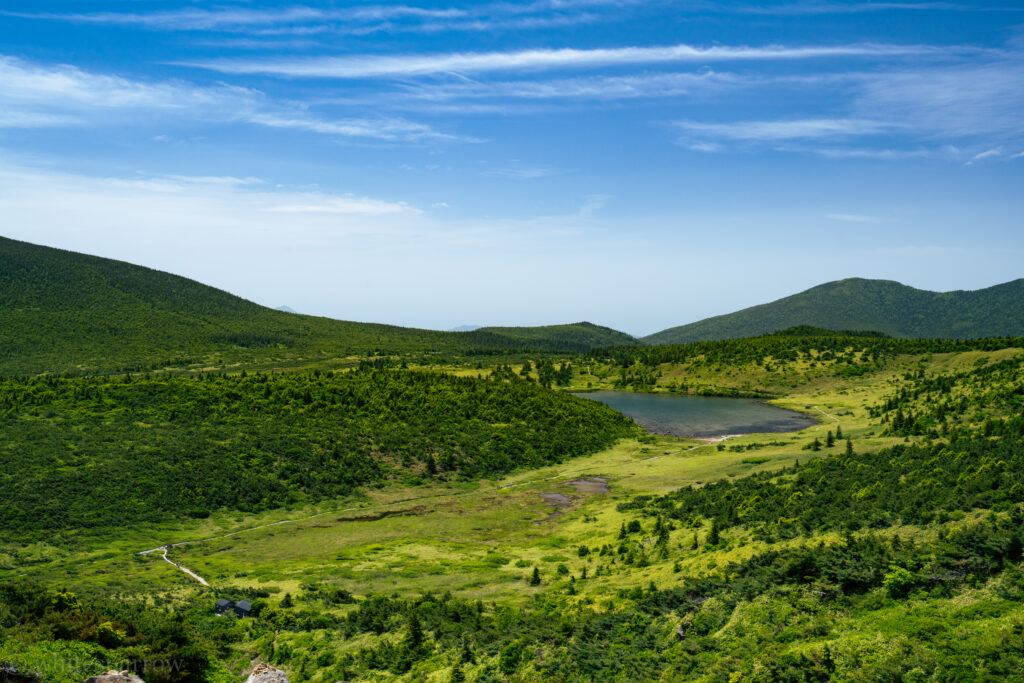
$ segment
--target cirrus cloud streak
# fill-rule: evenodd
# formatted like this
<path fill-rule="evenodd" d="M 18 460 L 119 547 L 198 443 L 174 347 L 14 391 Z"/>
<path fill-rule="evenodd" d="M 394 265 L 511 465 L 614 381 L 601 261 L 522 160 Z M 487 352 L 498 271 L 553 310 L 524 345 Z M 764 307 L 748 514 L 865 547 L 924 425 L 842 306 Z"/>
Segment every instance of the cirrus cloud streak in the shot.
<path fill-rule="evenodd" d="M 255 89 L 229 85 L 201 86 L 179 80 L 148 82 L 86 71 L 70 65 L 42 65 L 0 54 L 0 128 L 41 128 L 112 125 L 122 125 L 126 122 L 151 124 L 156 121 L 189 125 L 201 122 L 240 123 L 280 129 L 291 129 L 340 137 L 412 142 L 449 141 L 463 138 L 436 130 L 428 125 L 395 117 L 327 117 L 310 111 L 307 106 L 289 101 L 276 101 Z"/>
<path fill-rule="evenodd" d="M 563 69 L 687 62 L 693 63 L 771 60 L 795 60 L 842 57 L 892 57 L 948 54 L 954 52 L 974 52 L 975 48 L 944 48 L 922 45 L 898 45 L 866 43 L 837 46 L 720 46 L 702 47 L 685 44 L 658 46 L 581 49 L 573 48 L 407 55 L 362 55 L 295 58 L 226 59 L 178 63 L 230 74 L 263 74 L 287 77 L 351 79 L 398 78 L 449 73 L 467 74 L 519 70 Z"/>

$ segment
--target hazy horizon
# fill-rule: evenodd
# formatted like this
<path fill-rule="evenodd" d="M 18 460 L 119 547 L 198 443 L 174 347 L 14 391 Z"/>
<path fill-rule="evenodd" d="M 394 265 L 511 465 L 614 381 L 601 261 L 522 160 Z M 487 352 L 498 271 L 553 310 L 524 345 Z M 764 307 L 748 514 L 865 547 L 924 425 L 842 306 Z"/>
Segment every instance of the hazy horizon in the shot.
<path fill-rule="evenodd" d="M 0 235 L 111 258 L 183 275 L 273 308 L 284 305 L 306 314 L 444 330 L 463 325 L 546 325 L 586 320 L 640 336 L 791 295 L 822 283 L 849 277 L 882 278 L 929 290 L 979 289 L 1020 278 L 1024 251 L 1024 10 L 1007 3 L 863 2 L 688 3 L 654 0 L 544 0 L 525 2 L 372 4 L 228 2 L 209 10 L 161 1 L 9 1 L 0 13 Z"/>

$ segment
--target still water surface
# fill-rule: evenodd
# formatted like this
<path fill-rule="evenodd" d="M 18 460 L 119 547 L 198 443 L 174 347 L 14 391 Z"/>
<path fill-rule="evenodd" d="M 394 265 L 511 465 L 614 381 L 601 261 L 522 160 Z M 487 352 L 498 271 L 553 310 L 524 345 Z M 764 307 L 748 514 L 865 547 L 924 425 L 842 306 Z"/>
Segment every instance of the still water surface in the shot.
<path fill-rule="evenodd" d="M 816 424 L 816 420 L 804 414 L 770 405 L 755 399 L 685 396 L 611 391 L 598 391 L 574 394 L 581 397 L 599 401 L 632 418 L 644 428 L 654 433 L 700 437 L 734 434 L 796 431 Z"/>

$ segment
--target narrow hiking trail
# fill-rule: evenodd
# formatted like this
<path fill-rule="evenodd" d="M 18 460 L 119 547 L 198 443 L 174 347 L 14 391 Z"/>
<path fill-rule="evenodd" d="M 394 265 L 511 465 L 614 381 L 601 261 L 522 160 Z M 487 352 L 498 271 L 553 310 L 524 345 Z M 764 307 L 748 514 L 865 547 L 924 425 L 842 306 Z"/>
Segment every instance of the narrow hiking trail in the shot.
<path fill-rule="evenodd" d="M 823 410 L 817 406 L 814 406 L 814 409 L 838 423 L 840 420 L 835 416 Z"/>
<path fill-rule="evenodd" d="M 202 585 L 209 587 L 210 585 L 204 578 L 179 563 L 173 561 L 168 557 L 167 553 L 170 546 L 162 546 L 162 547 L 140 552 L 139 554 L 146 555 L 161 549 L 163 560 L 170 564 L 190 577 Z"/>

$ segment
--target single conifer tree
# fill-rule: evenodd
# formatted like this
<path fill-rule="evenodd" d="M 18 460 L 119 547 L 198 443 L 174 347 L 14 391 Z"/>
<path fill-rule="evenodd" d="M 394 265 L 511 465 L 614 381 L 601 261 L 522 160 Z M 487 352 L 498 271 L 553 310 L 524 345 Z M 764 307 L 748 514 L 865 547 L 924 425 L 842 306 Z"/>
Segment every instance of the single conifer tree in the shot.
<path fill-rule="evenodd" d="M 410 649 L 415 650 L 419 649 L 424 640 L 424 634 L 421 622 L 416 611 L 411 611 L 408 622 L 408 633 L 406 642 Z"/>
<path fill-rule="evenodd" d="M 541 581 L 540 575 L 538 567 L 534 566 L 532 574 L 529 580 L 529 585 L 534 586 L 540 585 Z"/>
<path fill-rule="evenodd" d="M 720 541 L 720 532 L 717 520 L 717 519 L 713 519 L 710 531 L 706 540 L 706 546 L 717 546 Z"/>
<path fill-rule="evenodd" d="M 830 647 L 826 644 L 823 654 L 822 661 L 822 665 L 826 672 L 830 675 L 835 672 L 836 666 Z"/>
<path fill-rule="evenodd" d="M 476 659 L 474 654 L 467 640 L 463 639 L 460 657 L 460 664 L 468 664 L 475 663 Z"/>

